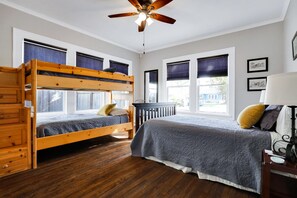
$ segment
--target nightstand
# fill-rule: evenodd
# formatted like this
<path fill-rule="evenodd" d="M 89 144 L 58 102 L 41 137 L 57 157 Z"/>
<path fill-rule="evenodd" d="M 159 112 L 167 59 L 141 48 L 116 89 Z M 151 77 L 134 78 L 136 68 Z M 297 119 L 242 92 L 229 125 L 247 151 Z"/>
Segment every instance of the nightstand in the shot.
<path fill-rule="evenodd" d="M 284 164 L 279 164 L 272 162 L 269 155 L 264 151 L 263 150 L 262 161 L 262 188 L 261 197 L 264 198 L 271 198 L 275 197 L 282 198 L 288 198 L 292 197 L 296 198 L 297 196 L 297 164 L 292 164 L 287 161 L 286 160 Z M 296 175 L 293 177 L 294 176 L 289 177 L 288 174 Z"/>

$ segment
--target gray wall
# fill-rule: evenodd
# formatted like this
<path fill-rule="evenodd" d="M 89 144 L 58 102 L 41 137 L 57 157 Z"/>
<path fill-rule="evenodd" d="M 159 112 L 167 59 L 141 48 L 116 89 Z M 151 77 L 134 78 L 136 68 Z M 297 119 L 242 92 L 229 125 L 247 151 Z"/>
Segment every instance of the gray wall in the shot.
<path fill-rule="evenodd" d="M 297 59 L 294 61 L 293 62 L 292 49 L 292 44 L 291 44 L 293 37 L 295 34 L 297 30 L 297 0 L 291 0 L 290 3 L 284 22 L 284 68 L 285 72 L 288 72 L 297 71 Z"/>
<path fill-rule="evenodd" d="M 160 74 L 162 71 L 162 60 L 175 57 L 220 49 L 232 47 L 235 47 L 236 58 L 235 65 L 236 74 L 235 81 L 236 79 L 235 92 L 235 107 L 236 117 L 243 108 L 250 104 L 258 103 L 260 95 L 260 92 L 247 92 L 247 77 L 258 77 L 267 76 L 271 74 L 283 72 L 283 55 L 282 51 L 283 41 L 283 22 L 278 23 L 272 24 L 238 32 L 212 38 L 189 43 L 148 53 L 143 56 L 141 60 L 140 80 L 141 86 L 139 87 L 143 87 L 143 70 L 159 69 Z M 261 57 L 269 57 L 269 72 L 247 73 L 247 59 L 258 58 Z M 162 82 L 162 75 L 159 75 L 159 82 Z M 138 94 L 143 98 L 143 91 L 141 88 L 141 93 Z"/>
<path fill-rule="evenodd" d="M 133 61 L 133 73 L 135 76 L 137 82 L 140 80 L 138 79 L 139 73 L 139 55 L 136 53 L 111 44 L 88 36 L 44 20 L 22 12 L 4 5 L 0 3 L 0 66 L 12 66 L 13 53 L 12 49 L 13 39 L 12 29 L 13 27 L 37 34 L 79 46 L 107 54 Z M 135 89 L 139 90 L 140 88 L 136 82 L 135 85 Z M 135 98 L 139 97 L 136 92 Z"/>

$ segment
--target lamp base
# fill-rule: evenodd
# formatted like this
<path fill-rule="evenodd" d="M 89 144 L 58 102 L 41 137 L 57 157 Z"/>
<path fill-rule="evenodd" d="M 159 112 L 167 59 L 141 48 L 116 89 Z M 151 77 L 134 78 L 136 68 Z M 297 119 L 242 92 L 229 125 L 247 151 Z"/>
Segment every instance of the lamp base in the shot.
<path fill-rule="evenodd" d="M 296 145 L 295 145 L 291 142 L 289 143 L 288 144 L 286 148 L 286 158 L 285 156 L 286 160 L 287 160 L 292 163 L 296 163 L 297 161 L 297 157 L 296 153 L 297 155 Z"/>

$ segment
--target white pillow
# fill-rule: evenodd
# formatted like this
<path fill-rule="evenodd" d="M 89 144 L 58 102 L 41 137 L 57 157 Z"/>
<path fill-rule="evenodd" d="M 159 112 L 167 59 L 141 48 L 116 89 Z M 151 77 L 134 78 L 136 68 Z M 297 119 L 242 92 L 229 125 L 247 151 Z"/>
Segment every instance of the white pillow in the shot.
<path fill-rule="evenodd" d="M 276 131 L 281 135 L 289 135 L 291 138 L 291 130 L 292 126 L 291 115 L 291 108 L 287 107 L 288 106 L 283 106 L 282 110 L 281 110 L 277 119 L 276 127 Z M 297 119 L 295 122 L 295 126 L 297 126 Z"/>

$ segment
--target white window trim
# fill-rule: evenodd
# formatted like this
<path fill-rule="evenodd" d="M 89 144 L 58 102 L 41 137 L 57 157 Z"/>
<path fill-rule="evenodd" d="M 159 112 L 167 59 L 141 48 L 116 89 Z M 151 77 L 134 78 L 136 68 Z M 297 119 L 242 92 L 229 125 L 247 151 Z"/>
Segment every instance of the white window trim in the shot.
<path fill-rule="evenodd" d="M 163 90 L 160 95 L 160 101 L 167 101 L 167 89 L 166 85 L 167 77 L 167 64 L 172 62 L 176 62 L 186 60 L 190 60 L 189 76 L 190 78 L 190 97 L 189 101 L 190 105 L 190 111 L 178 111 L 184 113 L 196 114 L 208 116 L 223 117 L 227 117 L 235 120 L 235 47 L 228 48 L 216 50 L 204 52 L 188 55 L 166 59 L 163 60 L 163 71 L 161 76 L 162 80 L 161 81 L 160 90 Z M 197 88 L 196 89 L 197 73 L 197 59 L 207 57 L 221 55 L 223 54 L 228 54 L 228 89 L 229 93 L 227 97 L 228 97 L 228 107 L 227 114 L 213 113 L 203 113 L 201 112 L 197 113 L 196 110 Z"/>
<path fill-rule="evenodd" d="M 17 28 L 13 28 L 13 67 L 16 68 L 20 66 L 23 62 L 24 58 L 23 48 L 24 50 L 24 39 L 27 39 L 43 43 L 48 44 L 62 48 L 67 50 L 66 55 L 66 65 L 76 66 L 76 52 L 80 52 L 94 56 L 103 58 L 103 69 L 109 68 L 109 61 L 111 60 L 123 63 L 128 65 L 128 75 L 133 75 L 133 68 L 132 61 L 118 57 L 107 54 L 93 50 L 82 47 L 65 42 L 54 39 L 26 31 Z M 64 114 L 83 113 L 79 111 L 76 111 L 75 107 L 76 97 L 73 97 L 73 93 L 67 91 L 66 94 L 67 101 L 64 101 L 64 111 L 66 108 L 66 112 L 57 112 L 60 114 Z M 50 116 L 53 113 L 38 113 L 38 115 Z"/>

